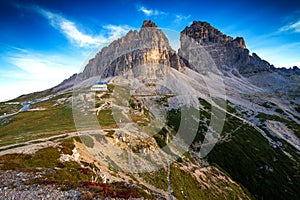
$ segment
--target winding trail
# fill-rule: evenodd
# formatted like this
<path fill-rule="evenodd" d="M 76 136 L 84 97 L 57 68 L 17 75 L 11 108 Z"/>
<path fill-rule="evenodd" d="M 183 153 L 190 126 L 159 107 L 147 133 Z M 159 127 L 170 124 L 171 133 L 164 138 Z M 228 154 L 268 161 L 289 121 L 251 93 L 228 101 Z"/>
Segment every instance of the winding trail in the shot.
<path fill-rule="evenodd" d="M 221 107 L 214 102 L 213 101 L 212 105 L 215 106 L 215 107 L 229 115 L 230 115 L 240 120 L 245 124 L 247 124 L 251 126 L 255 129 L 268 140 L 269 143 L 273 144 L 275 142 L 270 138 L 269 138 L 265 132 L 254 124 L 254 123 L 237 115 L 227 111 L 227 110 Z"/>
<path fill-rule="evenodd" d="M 106 129 L 101 129 L 103 130 L 89 130 L 77 132 L 72 132 L 48 137 L 31 140 L 25 142 L 14 144 L 7 145 L 3 146 L 0 147 L 0 156 L 7 154 L 20 153 L 33 153 L 38 150 L 44 148 L 52 146 L 56 146 L 59 144 L 57 140 L 71 138 L 77 136 L 87 135 L 96 134 L 101 132 L 106 131 Z M 113 129 L 109 129 L 107 130 L 112 130 Z"/>

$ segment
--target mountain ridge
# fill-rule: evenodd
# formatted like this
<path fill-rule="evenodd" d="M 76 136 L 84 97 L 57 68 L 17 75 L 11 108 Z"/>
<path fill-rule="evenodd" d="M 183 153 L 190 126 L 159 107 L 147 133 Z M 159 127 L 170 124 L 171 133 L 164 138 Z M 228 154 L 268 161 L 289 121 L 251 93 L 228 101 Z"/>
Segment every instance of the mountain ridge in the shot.
<path fill-rule="evenodd" d="M 270 73 L 276 72 L 284 74 L 295 75 L 299 75 L 299 68 L 295 67 L 290 69 L 284 69 L 276 68 L 266 61 L 262 59 L 255 53 L 250 54 L 246 47 L 246 43 L 242 37 L 238 37 L 234 38 L 226 35 L 206 22 L 198 21 L 194 21 L 191 25 L 184 28 L 180 35 L 180 40 L 181 46 L 178 53 L 172 49 L 166 36 L 157 26 L 152 20 L 145 20 L 142 25 L 140 30 L 131 30 L 123 37 L 114 41 L 109 45 L 101 49 L 88 63 L 82 72 L 77 75 L 77 81 L 81 81 L 97 75 L 101 79 L 118 75 L 125 72 L 129 69 L 135 66 L 147 64 L 164 64 L 180 71 L 187 67 L 191 68 L 183 53 L 185 44 L 187 42 L 187 38 L 197 43 L 208 53 L 218 69 L 224 74 L 230 73 L 236 76 L 240 76 L 249 77 L 261 74 L 265 72 Z M 57 90 L 63 88 L 69 88 L 74 85 L 75 81 L 74 77 L 70 77 L 53 89 Z M 159 50 L 151 54 L 156 54 L 156 58 L 150 56 L 151 52 L 150 49 L 154 49 Z"/>

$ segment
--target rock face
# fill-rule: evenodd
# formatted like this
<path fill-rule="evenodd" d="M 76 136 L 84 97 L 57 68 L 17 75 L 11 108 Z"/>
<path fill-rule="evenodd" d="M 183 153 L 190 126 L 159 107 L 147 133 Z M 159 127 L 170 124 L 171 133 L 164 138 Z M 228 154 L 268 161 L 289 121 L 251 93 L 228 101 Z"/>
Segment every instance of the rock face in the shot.
<path fill-rule="evenodd" d="M 231 71 L 235 73 L 237 71 L 242 75 L 247 76 L 266 71 L 271 71 L 275 68 L 267 62 L 263 60 L 254 53 L 251 56 L 242 37 L 233 38 L 224 34 L 206 22 L 194 21 L 190 27 L 186 27 L 181 33 L 181 47 L 178 54 L 170 47 L 168 39 L 162 31 L 158 29 L 156 24 L 149 20 L 145 20 L 142 25 L 140 31 L 130 31 L 123 37 L 113 42 L 107 47 L 103 48 L 94 58 L 90 60 L 83 72 L 80 76 L 84 79 L 95 76 L 101 76 L 103 78 L 112 77 L 123 73 L 137 66 L 151 64 L 160 64 L 172 67 L 180 71 L 183 68 L 187 66 L 193 68 L 186 59 L 188 57 L 186 53 L 189 49 L 190 44 L 190 40 L 204 48 L 219 69 L 223 71 Z"/>
<path fill-rule="evenodd" d="M 202 46 L 210 55 L 219 69 L 228 71 L 230 70 L 237 69 L 241 75 L 250 75 L 261 72 L 266 71 L 271 71 L 274 67 L 267 62 L 258 57 L 255 53 L 249 56 L 249 51 L 246 47 L 245 40 L 241 37 L 233 38 L 222 33 L 218 30 L 213 27 L 207 22 L 194 21 L 192 25 L 184 29 L 181 33 L 181 48 L 179 52 L 184 52 L 189 44 L 185 44 L 191 40 L 195 41 Z"/>
<path fill-rule="evenodd" d="M 95 58 L 91 59 L 85 68 L 82 75 L 84 79 L 95 76 L 101 76 L 103 78 L 119 75 L 137 66 L 151 64 L 161 64 L 167 66 L 172 67 L 179 70 L 184 66 L 184 64 L 174 50 L 171 49 L 168 39 L 165 35 L 161 30 L 157 28 L 156 24 L 151 21 L 144 21 L 142 27 L 139 31 L 130 31 L 123 37 L 113 42 L 107 47 L 103 48 L 100 52 L 96 54 Z"/>
<path fill-rule="evenodd" d="M 297 66 L 293 66 L 293 67 L 289 69 L 282 67 L 284 68 L 277 68 L 277 72 L 278 71 L 288 74 L 295 74 L 299 76 L 300 76 L 300 70 Z"/>
<path fill-rule="evenodd" d="M 150 20 L 145 20 L 143 23 L 142 28 L 147 27 L 152 27 L 157 28 L 157 25 L 153 22 Z"/>
<path fill-rule="evenodd" d="M 194 21 L 191 26 L 185 28 L 181 33 L 180 38 L 181 46 L 178 53 L 172 49 L 166 36 L 157 26 L 154 22 L 147 20 L 143 22 L 140 30 L 131 30 L 123 37 L 112 42 L 109 46 L 105 47 L 92 58 L 86 66 L 83 72 L 70 78 L 54 88 L 54 91 L 66 90 L 70 88 L 78 82 L 94 77 L 95 81 L 121 75 L 139 66 L 144 66 L 143 70 L 139 71 L 140 75 L 144 74 L 150 70 L 149 65 L 161 65 L 174 68 L 180 71 L 187 67 L 198 72 L 204 72 L 212 69 L 216 69 L 224 74 L 232 74 L 237 77 L 250 77 L 254 84 L 259 86 L 270 84 L 261 83 L 262 79 L 261 76 L 266 77 L 265 75 L 272 73 L 274 77 L 279 76 L 283 79 L 289 80 L 287 76 L 300 74 L 299 70 L 296 66 L 292 69 L 278 69 L 264 60 L 254 53 L 250 55 L 243 38 L 239 37 L 233 38 L 224 34 L 206 22 Z M 159 70 L 155 73 L 159 76 Z M 195 48 L 198 52 L 194 52 Z"/>

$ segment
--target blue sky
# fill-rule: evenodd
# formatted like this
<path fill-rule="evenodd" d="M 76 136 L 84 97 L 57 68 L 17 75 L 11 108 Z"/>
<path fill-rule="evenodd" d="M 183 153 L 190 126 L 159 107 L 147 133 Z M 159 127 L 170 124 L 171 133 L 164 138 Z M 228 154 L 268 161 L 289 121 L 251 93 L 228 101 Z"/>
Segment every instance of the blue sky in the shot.
<path fill-rule="evenodd" d="M 0 0 L 0 101 L 10 99 L 22 94 L 42 90 L 52 87 L 71 75 L 80 71 L 89 57 L 103 46 L 126 33 L 129 29 L 138 29 L 141 25 L 143 20 L 148 19 L 153 20 L 160 28 L 172 30 L 178 32 L 182 30 L 194 20 L 206 21 L 224 33 L 233 37 L 240 36 L 244 37 L 248 48 L 251 52 L 255 52 L 261 57 L 277 67 L 290 67 L 295 65 L 300 66 L 300 1 L 294 1 L 231 1 L 190 1 L 186 0 L 176 1 L 139 1 L 133 0 L 111 1 L 54 1 L 39 1 L 35 0 L 11 1 Z"/>

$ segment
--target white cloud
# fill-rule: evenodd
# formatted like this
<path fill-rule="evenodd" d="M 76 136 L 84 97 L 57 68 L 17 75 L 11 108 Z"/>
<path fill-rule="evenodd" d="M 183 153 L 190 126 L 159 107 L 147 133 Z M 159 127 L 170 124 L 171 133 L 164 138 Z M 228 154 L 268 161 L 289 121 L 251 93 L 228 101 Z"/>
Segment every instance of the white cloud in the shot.
<path fill-rule="evenodd" d="M 168 13 L 165 13 L 165 12 L 154 9 L 147 9 L 146 7 L 142 6 L 141 5 L 138 9 L 138 11 L 142 12 L 144 14 L 147 16 L 154 16 L 165 15 Z"/>
<path fill-rule="evenodd" d="M 293 23 L 291 23 L 280 28 L 279 31 L 279 32 L 292 31 L 298 33 L 300 33 L 300 20 L 297 21 Z"/>
<path fill-rule="evenodd" d="M 122 25 L 118 26 L 114 25 L 107 25 L 102 28 L 104 28 L 109 31 L 108 32 L 108 36 L 106 37 L 100 34 L 95 36 L 89 35 L 84 33 L 78 29 L 76 24 L 73 22 L 67 19 L 61 15 L 44 9 L 39 7 L 34 7 L 34 10 L 43 16 L 49 21 L 50 25 L 63 33 L 71 42 L 77 46 L 82 47 L 95 47 L 101 44 L 108 42 L 110 42 L 122 36 L 131 29 L 130 28 L 130 27 L 126 25 Z"/>
<path fill-rule="evenodd" d="M 22 80 L 30 80 L 33 82 L 39 82 L 37 83 L 46 82 L 51 83 L 53 86 L 73 74 L 79 71 L 80 64 L 83 62 L 81 59 L 76 59 L 63 56 L 36 54 L 21 54 L 17 55 L 17 54 L 11 56 L 7 58 L 7 62 L 11 64 L 16 67 L 16 70 L 12 71 L 14 73 L 7 73 L 6 76 L 10 76 Z"/>
<path fill-rule="evenodd" d="M 175 18 L 174 23 L 179 24 L 183 23 L 181 22 L 187 23 L 187 22 L 191 16 L 192 15 L 185 16 L 180 14 L 176 14 L 178 15 L 175 15 Z"/>
<path fill-rule="evenodd" d="M 84 47 L 95 46 L 99 44 L 104 39 L 101 35 L 96 36 L 92 36 L 79 31 L 75 23 L 71 21 L 56 13 L 54 13 L 39 7 L 34 7 L 34 10 L 46 18 L 53 27 L 59 30 L 72 42 L 80 47 Z"/>
<path fill-rule="evenodd" d="M 10 99 L 26 93 L 38 91 L 53 87 L 72 75 L 77 72 L 78 72 L 83 60 L 79 58 L 75 58 L 61 55 L 57 55 L 41 54 L 29 51 L 28 50 L 24 51 L 20 50 L 16 52 L 8 52 L 4 61 L 9 65 L 13 66 L 15 67 L 8 67 L 0 69 L 0 90 L 1 92 L 0 101 Z"/>
<path fill-rule="evenodd" d="M 12 79 L 25 80 L 29 80 L 33 82 L 43 83 L 44 82 L 51 84 L 51 86 L 60 82 L 71 75 L 79 71 L 80 66 L 84 59 L 70 57 L 61 55 L 57 55 L 41 54 L 30 51 L 28 53 L 18 52 L 8 53 L 4 61 L 10 65 L 15 67 L 10 69 L 2 69 L 0 77 L 4 78 L 8 80 Z"/>
<path fill-rule="evenodd" d="M 71 66 L 66 66 L 66 64 L 62 63 L 56 62 L 50 59 L 47 59 L 48 56 L 44 56 L 47 58 L 41 58 L 29 55 L 25 55 L 27 56 L 11 57 L 9 58 L 9 62 L 20 69 L 25 73 L 26 73 L 27 77 L 25 76 L 26 79 L 41 80 L 47 79 L 50 80 L 62 80 L 73 73 L 74 73 L 74 68 L 73 70 Z"/>

